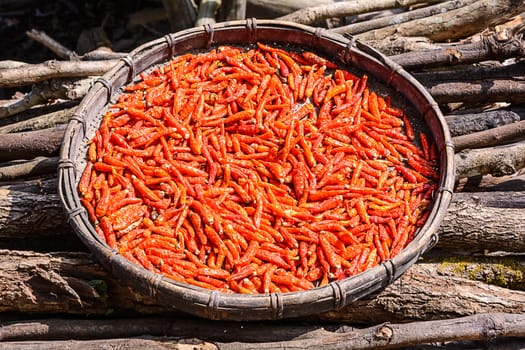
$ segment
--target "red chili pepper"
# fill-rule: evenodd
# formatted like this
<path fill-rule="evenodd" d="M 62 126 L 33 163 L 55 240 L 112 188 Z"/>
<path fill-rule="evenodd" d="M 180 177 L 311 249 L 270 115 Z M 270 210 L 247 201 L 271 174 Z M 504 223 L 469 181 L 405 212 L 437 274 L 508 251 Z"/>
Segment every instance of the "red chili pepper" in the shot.
<path fill-rule="evenodd" d="M 312 52 L 299 54 L 259 43 L 256 49 L 246 51 L 225 46 L 204 54 L 178 56 L 165 66 L 141 75 L 143 81 L 128 88 L 104 118 L 88 150 L 88 162 L 78 184 L 79 193 L 97 232 L 133 262 L 179 281 L 226 292 L 253 293 L 299 291 L 352 275 L 394 256 L 412 239 L 416 228 L 424 224 L 438 175 L 435 144 L 430 145 L 425 134 L 419 134 L 422 150 L 412 143 L 413 130 L 404 112 L 391 106 L 389 95 L 384 97 L 369 89 L 366 76 L 360 78 Z"/>

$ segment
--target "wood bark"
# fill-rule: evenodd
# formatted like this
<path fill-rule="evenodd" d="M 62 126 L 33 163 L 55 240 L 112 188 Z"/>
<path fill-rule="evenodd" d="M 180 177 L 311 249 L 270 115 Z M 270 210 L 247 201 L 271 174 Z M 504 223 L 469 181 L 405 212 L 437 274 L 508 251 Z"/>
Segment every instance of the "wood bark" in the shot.
<path fill-rule="evenodd" d="M 4 344 L 0 344 L 0 349 L 39 350 L 89 350 L 108 349 L 131 350 L 141 349 L 158 350 L 218 350 L 217 346 L 211 343 L 205 343 L 197 340 L 163 339 L 150 339 L 139 338 L 135 339 L 118 339 L 104 340 L 82 341 L 75 340 L 59 341 L 38 341 L 29 343 L 25 342 L 13 342 Z"/>
<path fill-rule="evenodd" d="M 9 117 L 27 110 L 34 106 L 41 104 L 46 103 L 50 100 L 61 99 L 77 100 L 83 97 L 87 92 L 93 81 L 92 77 L 78 80 L 67 78 L 58 78 L 56 79 L 43 81 L 33 85 L 31 92 L 27 93 L 23 98 L 14 101 L 6 105 L 0 106 L 0 118 Z"/>
<path fill-rule="evenodd" d="M 33 193 L 1 189 L 0 192 L 0 224 L 3 240 L 10 239 L 15 239 L 29 233 L 33 233 L 44 236 L 58 234 L 66 228 L 66 224 L 63 210 L 59 202 L 58 194 L 54 193 Z"/>
<path fill-rule="evenodd" d="M 425 86 L 430 93 L 439 104 L 443 104 L 455 102 L 460 102 L 466 105 L 473 104 L 486 104 L 490 102 L 525 103 L 525 84 L 520 79 L 510 80 L 490 80 L 448 82 L 444 82 Z"/>
<path fill-rule="evenodd" d="M 283 16 L 302 9 L 312 7 L 323 5 L 333 4 L 338 0 L 304 0 L 300 1 L 294 0 L 247 0 L 247 10 L 249 15 L 259 18 L 275 18 L 281 16 Z"/>
<path fill-rule="evenodd" d="M 162 305 L 146 296 L 139 295 L 123 283 L 107 273 L 94 262 L 88 253 L 52 253 L 44 254 L 26 251 L 0 250 L 0 279 L 5 287 L 0 292 L 0 311 L 47 314 L 52 313 L 106 315 L 111 309 L 114 315 L 124 312 L 139 313 L 143 315 L 180 314 L 166 305 Z M 357 302 L 341 309 L 306 318 L 310 321 L 328 321 L 347 322 L 355 324 L 375 324 L 383 322 L 426 320 L 452 318 L 484 313 L 504 312 L 517 314 L 525 312 L 525 292 L 512 290 L 461 277 L 444 275 L 438 272 L 438 263 L 419 263 L 414 265 L 401 277 L 377 295 Z"/>
<path fill-rule="evenodd" d="M 510 110 L 494 110 L 478 113 L 467 113 L 452 115 L 446 115 L 445 118 L 452 137 L 478 132 L 514 123 L 520 121 L 521 117 L 516 111 Z"/>
<path fill-rule="evenodd" d="M 441 48 L 441 46 L 424 37 L 408 37 L 394 36 L 392 37 L 388 37 L 377 40 L 370 40 L 366 43 L 388 56 L 392 56 L 410 52 L 415 51 L 435 50 Z"/>
<path fill-rule="evenodd" d="M 510 175 L 514 173 L 525 166 L 525 142 L 523 141 L 507 145 L 491 147 L 479 149 L 467 149 L 460 152 L 455 155 L 456 161 L 456 179 L 464 177 L 470 177 L 485 174 L 491 174 L 497 176 L 506 175 Z"/>
<path fill-rule="evenodd" d="M 459 8 L 472 3 L 477 0 L 453 0 L 430 6 L 427 6 L 413 10 L 407 11 L 401 13 L 368 20 L 338 27 L 331 29 L 334 32 L 342 34 L 349 34 L 354 35 L 389 26 L 396 25 L 413 20 L 443 13 L 455 9 Z"/>
<path fill-rule="evenodd" d="M 66 128 L 65 124 L 61 126 L 39 130 L 0 135 L 0 161 L 6 161 L 20 159 L 31 159 L 37 156 L 48 156 L 46 157 L 57 155 L 60 149 Z"/>
<path fill-rule="evenodd" d="M 0 70 L 0 88 L 24 86 L 29 85 L 52 78 L 67 78 L 95 76 L 102 75 L 114 66 L 119 61 L 115 59 L 113 60 L 91 61 L 59 61 L 53 60 L 38 64 L 33 64 L 14 69 L 6 69 Z"/>
<path fill-rule="evenodd" d="M 518 173 L 513 175 L 496 177 L 491 175 L 487 175 L 475 177 L 460 179 L 456 184 L 455 192 L 469 192 L 492 191 L 525 191 L 525 174 L 522 169 Z"/>
<path fill-rule="evenodd" d="M 4 181 L 9 180 L 29 178 L 45 174 L 56 173 L 58 162 L 58 157 L 38 157 L 27 161 L 17 161 L 6 163 L 0 167 L 0 180 Z"/>
<path fill-rule="evenodd" d="M 438 247 L 447 250 L 470 252 L 496 251 L 521 252 L 525 251 L 525 223 L 523 219 L 525 214 L 525 192 L 487 192 L 465 193 L 454 193 L 454 198 L 447 211 L 445 219 L 440 226 Z M 514 242 L 508 245 L 504 242 Z"/>
<path fill-rule="evenodd" d="M 423 3 L 434 3 L 438 1 L 434 0 L 427 1 L 413 0 L 380 0 L 371 2 L 364 0 L 356 0 L 349 2 L 337 2 L 333 4 L 319 5 L 319 6 L 303 8 L 284 16 L 277 18 L 278 20 L 289 21 L 303 24 L 312 25 L 319 23 L 320 21 L 334 17 L 342 17 L 349 16 L 376 11 L 392 8 L 401 7 L 407 7 L 411 5 Z"/>
<path fill-rule="evenodd" d="M 155 338 L 149 337 L 142 337 L 140 338 L 118 339 L 92 340 L 46 341 L 24 342 L 7 342 L 0 345 L 0 349 L 41 350 L 97 350 L 102 348 L 106 348 L 124 350 L 132 350 L 140 348 L 155 350 L 219 350 L 224 348 L 218 348 L 219 344 L 211 342 L 203 342 L 195 338 L 185 339 L 159 337 Z M 520 338 L 500 338 L 492 339 L 490 338 L 485 341 L 458 341 L 442 342 L 402 347 L 405 350 L 455 350 L 459 349 L 480 350 L 494 349 L 503 350 L 514 350 L 521 349 L 525 346 L 525 342 Z M 283 343 L 277 349 L 282 350 L 284 345 Z M 317 349 L 324 349 L 321 345 Z M 378 349 L 376 346 L 372 349 Z"/>
<path fill-rule="evenodd" d="M 506 18 L 517 15 L 525 10 L 525 2 L 514 0 L 479 0 L 469 5 L 441 14 L 402 23 L 356 35 L 356 37 L 362 40 L 378 39 L 394 35 L 409 36 L 424 36 L 434 41 L 444 41 L 461 39 L 477 33 L 488 27 L 505 22 Z"/>
<path fill-rule="evenodd" d="M 62 124 L 67 124 L 70 118 L 75 112 L 77 109 L 77 107 L 71 107 L 69 108 L 65 108 L 54 112 L 46 113 L 34 118 L 26 119 L 21 121 L 8 124 L 4 126 L 0 126 L 0 134 L 3 134 L 20 132 L 50 128 L 56 127 Z"/>
<path fill-rule="evenodd" d="M 455 137 L 453 139 L 455 150 L 457 152 L 467 148 L 479 148 L 493 146 L 525 139 L 525 120 L 523 121 L 517 122 L 496 128 L 478 132 Z"/>
<path fill-rule="evenodd" d="M 5 69 L 10 69 L 19 68 L 28 65 L 28 63 L 12 60 L 3 60 L 1 61 L 0 62 L 0 70 Z"/>
<path fill-rule="evenodd" d="M 504 65 L 498 62 L 490 61 L 479 64 L 463 65 L 454 68 L 446 69 L 442 67 L 432 70 L 412 73 L 415 78 L 427 85 L 452 81 L 462 81 L 491 80 L 519 79 L 525 76 L 525 65 L 519 62 L 512 64 L 508 64 Z"/>
<path fill-rule="evenodd" d="M 389 57 L 406 69 L 415 70 L 424 68 L 439 67 L 446 65 L 452 65 L 465 64 L 490 60 L 502 60 L 513 57 L 522 57 L 525 53 L 525 46 L 522 40 L 523 28 L 519 26 L 510 30 L 482 36 L 478 41 L 462 44 L 455 44 L 439 49 L 431 50 L 420 52 L 409 52 Z M 415 35 L 419 37 L 422 35 Z"/>
<path fill-rule="evenodd" d="M 39 345 L 47 345 L 52 342 L 40 342 L 45 339 L 86 339 L 77 343 L 77 345 L 97 344 L 97 340 L 88 343 L 87 339 L 99 339 L 110 336 L 107 342 L 115 343 L 117 338 L 147 335 L 148 340 L 156 340 L 150 346 L 176 345 L 188 344 L 188 338 L 199 333 L 199 341 L 192 342 L 199 350 L 208 341 L 213 341 L 216 349 L 242 349 L 246 348 L 267 349 L 297 348 L 302 345 L 301 350 L 317 345 L 322 349 L 342 348 L 363 349 L 393 348 L 449 340 L 474 340 L 510 337 L 515 337 L 524 333 L 524 315 L 496 313 L 470 316 L 449 320 L 418 322 L 408 324 L 393 324 L 389 323 L 362 329 L 344 326 L 336 328 L 322 325 L 313 325 L 307 326 L 283 324 L 276 326 L 264 323 L 265 332 L 256 332 L 250 337 L 254 327 L 251 323 L 240 324 L 236 323 L 196 322 L 192 320 L 160 318 L 97 320 L 65 320 L 61 319 L 39 320 L 9 324 L 2 327 L 7 339 L 19 338 L 21 342 L 11 344 L 25 345 L 32 339 L 40 340 Z M 328 344 L 313 344 L 320 340 L 326 340 Z M 161 339 L 151 337 L 167 335 L 169 338 Z M 67 343 L 56 341 L 56 345 L 61 346 Z M 122 345 L 132 345 L 133 340 Z"/>

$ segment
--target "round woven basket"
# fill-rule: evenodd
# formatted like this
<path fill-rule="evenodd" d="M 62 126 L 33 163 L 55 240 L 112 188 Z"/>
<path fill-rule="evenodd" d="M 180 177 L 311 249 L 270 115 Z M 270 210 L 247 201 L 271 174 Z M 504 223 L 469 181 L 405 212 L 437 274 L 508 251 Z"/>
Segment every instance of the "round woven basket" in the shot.
<path fill-rule="evenodd" d="M 133 51 L 105 75 L 97 80 L 83 100 L 68 126 L 62 149 L 58 172 L 60 196 L 70 224 L 74 230 L 102 265 L 123 283 L 131 285 L 135 292 L 154 298 L 158 304 L 172 310 L 178 310 L 210 319 L 237 320 L 264 320 L 288 318 L 310 315 L 341 308 L 365 296 L 384 288 L 396 279 L 426 251 L 438 241 L 437 230 L 450 203 L 454 181 L 453 147 L 447 126 L 436 103 L 425 89 L 401 67 L 367 45 L 324 30 L 287 22 L 249 19 L 194 28 L 175 33 L 145 44 Z M 414 239 L 395 257 L 357 275 L 346 279 L 332 282 L 325 286 L 302 292 L 262 294 L 258 295 L 226 294 L 178 282 L 147 270 L 131 262 L 109 247 L 96 233 L 95 229 L 79 199 L 77 188 L 79 178 L 86 164 L 87 143 L 93 136 L 110 104 L 114 103 L 123 86 L 133 81 L 139 73 L 183 53 L 205 50 L 224 44 L 249 45 L 259 41 L 276 45 L 305 48 L 323 54 L 344 67 L 364 72 L 378 84 L 404 99 L 407 106 L 413 109 L 416 120 L 414 124 L 429 130 L 438 148 L 440 159 L 439 191 L 436 193 L 428 220 L 416 233 Z"/>

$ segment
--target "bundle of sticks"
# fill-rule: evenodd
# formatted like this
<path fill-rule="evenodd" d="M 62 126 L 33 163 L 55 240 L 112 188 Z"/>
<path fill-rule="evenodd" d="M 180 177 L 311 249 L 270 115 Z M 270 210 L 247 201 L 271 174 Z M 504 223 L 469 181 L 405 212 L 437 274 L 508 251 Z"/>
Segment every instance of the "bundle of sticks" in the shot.
<path fill-rule="evenodd" d="M 0 88 L 32 88 L 20 97 L 0 102 L 0 280 L 3 287 L 0 291 L 0 348 L 47 349 L 88 349 L 102 344 L 129 348 L 143 346 L 153 349 L 179 348 L 207 349 L 348 348 L 476 349 L 491 346 L 510 349 L 525 346 L 525 223 L 525 67 L 522 60 L 525 54 L 524 23 L 521 15 L 525 10 L 525 2 L 506 0 L 399 1 L 269 0 L 229 1 L 201 0 L 198 6 L 187 0 L 162 0 L 162 7 L 151 16 L 129 16 L 128 21 L 167 21 L 174 30 L 221 21 L 253 16 L 286 20 L 321 27 L 372 45 L 413 74 L 428 90 L 442 109 L 452 135 L 456 153 L 456 182 L 453 200 L 439 231 L 439 242 L 402 276 L 382 291 L 341 309 L 297 320 L 253 323 L 215 322 L 193 318 L 158 304 L 155 300 L 138 294 L 99 266 L 67 224 L 58 198 L 56 173 L 59 151 L 66 126 L 94 79 L 108 71 L 124 53 L 96 49 L 80 56 L 40 31 L 31 31 L 26 34 L 53 51 L 60 59 L 34 64 L 16 61 L 0 61 Z"/>

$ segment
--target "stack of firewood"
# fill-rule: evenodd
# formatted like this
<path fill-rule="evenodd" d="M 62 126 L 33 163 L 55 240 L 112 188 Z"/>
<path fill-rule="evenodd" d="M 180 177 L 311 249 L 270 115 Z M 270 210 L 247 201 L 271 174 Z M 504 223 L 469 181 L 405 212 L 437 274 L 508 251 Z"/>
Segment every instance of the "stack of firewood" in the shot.
<path fill-rule="evenodd" d="M 201 0 L 198 7 L 190 0 L 162 0 L 162 10 L 149 17 L 150 21 L 167 21 L 174 30 L 226 20 L 259 17 L 287 20 L 319 27 L 361 40 L 377 48 L 414 75 L 428 90 L 441 107 L 451 131 L 456 151 L 456 187 L 452 203 L 439 232 L 440 238 L 436 246 L 402 276 L 383 291 L 342 309 L 298 320 L 260 323 L 215 322 L 193 318 L 158 305 L 156 301 L 136 294 L 99 266 L 68 225 L 58 199 L 56 173 L 59 150 L 66 125 L 94 79 L 110 69 L 124 53 L 98 48 L 80 56 L 40 31 L 30 31 L 27 35 L 55 52 L 60 59 L 34 64 L 15 61 L 0 61 L 0 88 L 31 87 L 31 91 L 0 103 L 0 286 L 0 348 L 43 349 L 88 349 L 102 345 L 127 348 L 144 347 L 155 349 L 247 349 L 308 348 L 333 349 L 348 348 L 477 349 L 489 346 L 512 349 L 525 345 L 525 204 L 525 67 L 521 59 L 525 56 L 524 23 L 520 14 L 525 12 L 525 2 L 509 0 L 390 0 L 337 2 L 333 0 L 258 0 L 240 1 Z"/>

